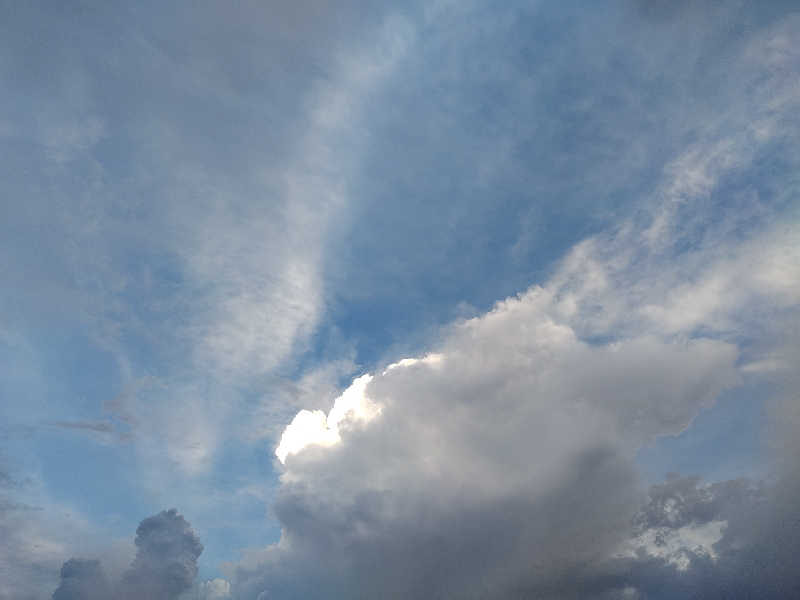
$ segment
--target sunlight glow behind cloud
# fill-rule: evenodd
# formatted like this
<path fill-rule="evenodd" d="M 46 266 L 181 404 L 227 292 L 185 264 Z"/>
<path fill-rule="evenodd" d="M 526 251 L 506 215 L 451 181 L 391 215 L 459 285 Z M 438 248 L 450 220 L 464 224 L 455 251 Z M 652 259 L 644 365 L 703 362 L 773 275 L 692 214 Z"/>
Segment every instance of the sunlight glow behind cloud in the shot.
<path fill-rule="evenodd" d="M 349 387 L 335 400 L 332 408 L 327 416 L 320 410 L 301 410 L 285 429 L 275 453 L 281 463 L 285 463 L 288 456 L 299 452 L 310 445 L 330 446 L 340 442 L 339 426 L 346 419 L 356 422 L 368 422 L 380 414 L 380 408 L 366 396 L 366 387 L 372 379 L 372 375 L 366 374 L 355 379 Z"/>
<path fill-rule="evenodd" d="M 275 454 L 283 465 L 289 455 L 298 453 L 308 446 L 314 445 L 326 447 L 331 446 L 341 441 L 339 428 L 344 421 L 355 423 L 368 423 L 381 413 L 381 408 L 366 395 L 366 388 L 373 378 L 371 374 L 365 374 L 353 380 L 352 384 L 335 400 L 333 406 L 327 416 L 322 410 L 301 410 L 284 430 Z M 397 368 L 406 368 L 419 364 L 430 366 L 440 365 L 444 357 L 438 353 L 430 353 L 421 358 L 405 358 L 387 366 L 382 374 L 384 375 Z"/>

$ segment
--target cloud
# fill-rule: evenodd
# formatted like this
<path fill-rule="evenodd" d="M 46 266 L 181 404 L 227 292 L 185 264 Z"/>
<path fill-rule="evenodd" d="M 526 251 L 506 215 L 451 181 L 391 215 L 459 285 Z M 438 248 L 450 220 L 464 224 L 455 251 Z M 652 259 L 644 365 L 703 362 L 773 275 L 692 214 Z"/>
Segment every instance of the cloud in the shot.
<path fill-rule="evenodd" d="M 70 559 L 63 566 L 61 570 L 61 583 L 52 596 L 53 600 L 105 600 L 111 597 L 111 588 L 98 560 Z"/>
<path fill-rule="evenodd" d="M 293 378 L 300 371 L 295 359 L 306 352 L 327 303 L 323 263 L 331 224 L 349 217 L 349 182 L 365 134 L 360 110 L 408 49 L 412 33 L 404 19 L 385 15 L 388 5 L 343 2 L 334 7 L 304 1 L 282 6 L 246 2 L 233 11 L 209 4 L 197 5 L 189 19 L 153 18 L 152 7 L 142 7 L 121 21 L 115 9 L 97 13 L 93 22 L 31 4 L 2 21 L 0 79 L 11 92 L 3 101 L 0 135 L 17 159 L 4 165 L 2 243 L 2 342 L 17 338 L 31 348 L 30 356 L 3 342 L 2 420 L 14 425 L 46 422 L 72 434 L 92 436 L 63 452 L 65 462 L 81 462 L 103 469 L 121 459 L 132 468 L 121 477 L 130 487 L 130 503 L 91 502 L 94 518 L 110 523 L 133 505 L 158 505 L 165 496 L 194 508 L 193 514 L 214 514 L 231 508 L 229 489 L 219 490 L 216 467 L 235 456 L 254 455 L 245 445 L 262 442 L 264 429 L 249 416 L 253 403 L 260 398 L 266 412 L 281 414 L 266 426 L 280 428 L 289 412 L 272 382 Z M 106 478 L 84 468 L 61 489 L 73 502 L 105 497 L 100 487 L 114 486 L 121 470 L 113 468 Z M 255 535 L 241 506 L 225 523 L 226 539 Z M 46 561 L 51 579 L 68 554 L 58 553 Z M 64 436 L 41 432 L 34 444 L 62 443 Z M 93 443 L 128 442 L 97 457 Z M 100 414 L 102 404 L 126 389 L 109 415 Z M 40 456 L 23 442 L 14 448 L 22 456 Z M 46 43 L 30 46 L 29 31 L 41 32 Z M 226 484 L 237 487 L 243 478 L 239 470 Z M 58 393 L 46 383 L 51 376 L 59 379 Z M 211 112 L 186 110 L 194 102 Z M 53 370 L 65 366 L 63 378 Z"/>
<path fill-rule="evenodd" d="M 651 489 L 649 502 L 638 516 L 637 524 L 643 533 L 635 540 L 640 543 L 645 537 L 656 541 L 655 546 L 639 547 L 635 558 L 608 563 L 608 573 L 636 591 L 636 598 L 659 598 L 691 597 L 739 599 L 757 597 L 769 600 L 796 596 L 800 591 L 800 579 L 794 566 L 800 545 L 800 528 L 797 523 L 796 506 L 800 496 L 800 488 L 796 474 L 786 474 L 773 484 L 759 484 L 746 480 L 735 480 L 709 484 L 694 478 L 675 477 Z M 678 532 L 701 532 L 714 522 L 720 524 L 716 538 L 707 545 L 692 543 L 676 546 L 674 538 Z"/>
<path fill-rule="evenodd" d="M 123 600 L 139 600 L 146 598 L 153 600 L 175 600 L 183 593 L 192 588 L 197 572 L 197 560 L 202 552 L 203 547 L 190 525 L 174 508 L 144 519 L 137 529 L 135 543 L 137 550 L 135 558 L 120 580 L 111 585 L 106 578 L 99 561 L 73 558 L 65 562 L 61 570 L 61 583 L 52 596 L 53 600 L 89 600 L 113 598 Z M 226 596 L 214 595 L 220 586 L 215 583 L 210 588 L 207 598 L 221 598 Z"/>
<path fill-rule="evenodd" d="M 283 528 L 279 543 L 247 554 L 230 572 L 233 598 L 301 598 L 398 597 L 483 598 L 690 597 L 704 592 L 721 596 L 748 572 L 753 581 L 741 587 L 753 596 L 758 585 L 775 598 L 780 588 L 795 590 L 783 550 L 771 550 L 747 522 L 757 523 L 792 551 L 800 537 L 794 529 L 775 531 L 796 493 L 790 476 L 763 494 L 751 483 L 727 482 L 702 486 L 697 480 L 671 479 L 644 498 L 635 463 L 636 451 L 660 437 L 682 433 L 698 413 L 748 377 L 772 372 L 740 367 L 791 354 L 774 329 L 795 328 L 800 302 L 800 261 L 796 218 L 780 218 L 782 201 L 754 203 L 752 196 L 727 194 L 731 179 L 772 145 L 788 139 L 774 126 L 796 100 L 789 94 L 775 111 L 759 105 L 765 92 L 786 90 L 781 78 L 768 75 L 746 106 L 736 106 L 668 161 L 649 201 L 631 218 L 572 247 L 545 282 L 498 303 L 485 315 L 454 323 L 430 349 L 441 358 L 434 364 L 409 359 L 361 377 L 357 402 L 376 407 L 368 420 L 339 408 L 334 428 L 323 411 L 300 413 L 278 445 L 283 471 L 274 510 Z M 725 195 L 730 210 L 717 220 L 719 195 Z M 749 124 L 754 113 L 763 127 Z"/>
<path fill-rule="evenodd" d="M 190 588 L 197 574 L 197 560 L 203 550 L 202 545 L 188 523 L 174 508 L 143 520 L 137 529 L 136 538 L 137 554 L 130 568 L 124 575 L 119 587 L 120 597 L 133 599 L 146 597 L 155 600 L 166 600 L 174 598 Z"/>
<path fill-rule="evenodd" d="M 345 420 L 367 422 L 379 415 L 380 410 L 365 394 L 366 387 L 373 378 L 369 375 L 364 375 L 355 379 L 352 383 L 334 402 L 333 406 L 327 416 L 320 410 L 311 411 L 305 410 L 300 411 L 284 431 L 275 454 L 283 464 L 289 455 L 298 453 L 310 445 L 329 446 L 340 442 L 339 425 Z"/>
<path fill-rule="evenodd" d="M 605 212 L 604 197 L 640 196 L 642 172 L 661 179 L 641 212 L 618 227 L 576 244 L 547 280 L 499 303 L 489 313 L 453 324 L 442 337 L 426 336 L 439 361 L 407 359 L 359 377 L 332 405 L 324 400 L 340 373 L 308 380 L 294 397 L 320 394 L 290 423 L 276 449 L 283 473 L 275 511 L 283 527 L 282 542 L 249 556 L 232 576 L 230 593 L 241 597 L 587 595 L 595 575 L 618 583 L 596 582 L 593 590 L 655 589 L 656 571 L 674 579 L 697 573 L 693 566 L 726 557 L 723 510 L 707 507 L 705 487 L 685 482 L 658 490 L 664 503 L 683 498 L 674 524 L 661 518 L 656 506 L 643 531 L 635 525 L 642 496 L 636 474 L 636 450 L 659 437 L 683 432 L 698 412 L 745 377 L 769 380 L 792 366 L 796 349 L 774 343 L 774 330 L 796 331 L 799 282 L 797 223 L 781 217 L 780 207 L 793 200 L 791 185 L 741 180 L 747 168 L 793 158 L 783 150 L 796 129 L 796 20 L 723 45 L 715 32 L 729 29 L 717 11 L 689 24 L 678 18 L 688 4 L 652 21 L 671 21 L 667 37 L 651 28 L 514 8 L 512 12 L 437 2 L 418 29 L 399 16 L 370 21 L 371 36 L 344 52 L 333 39 L 362 39 L 350 27 L 361 2 L 333 9 L 309 2 L 237 11 L 197 6 L 183 28 L 167 16 L 120 29 L 41 18 L 46 11 L 32 9 L 24 28 L 9 20 L 2 37 L 7 56 L 26 56 L 25 68 L 3 61 L 1 74 L 9 90 L 20 90 L 11 101 L 44 116 L 27 137 L 24 123 L 0 125 L 13 143 L 5 196 L 26 198 L 4 223 L 7 241 L 41 229 L 52 232 L 30 255 L 11 256 L 2 300 L 43 332 L 39 343 L 54 354 L 51 323 L 30 306 L 77 316 L 71 322 L 115 357 L 121 386 L 154 371 L 161 387 L 125 398 L 115 420 L 130 426 L 144 481 L 135 487 L 184 494 L 208 503 L 211 495 L 183 485 L 240 456 L 239 439 L 251 440 L 249 401 L 263 392 L 262 378 L 305 368 L 291 363 L 304 352 L 332 303 L 387 294 L 388 315 L 401 303 L 415 308 L 434 297 L 429 279 L 457 297 L 480 264 L 493 276 L 470 280 L 483 290 L 482 303 L 524 288 L 538 276 L 520 258 L 554 242 L 536 228 L 539 206 L 571 203 L 573 211 Z M 184 589 L 193 576 L 198 549 L 183 526 L 165 517 L 152 521 L 127 578 L 156 582 L 155 595 Z M 28 518 L 16 507 L 0 514 L 1 524 L 14 521 L 7 557 L 49 528 L 18 524 Z M 638 576 L 620 576 L 607 560 L 638 537 L 649 548 L 646 560 L 623 555 Z M 34 569 L 62 561 L 65 547 L 19 553 Z M 104 421 L 47 415 L 64 429 L 102 431 Z M 500 293 L 493 277 L 510 263 L 509 245 L 524 283 L 506 281 Z M 374 331 L 410 329 L 401 321 L 363 319 Z M 377 257 L 383 277 L 359 278 L 369 271 L 354 256 Z M 381 220 L 353 218 L 357 197 Z M 162 555 L 153 539 L 161 529 L 175 542 Z M 47 44 L 32 48 L 26 31 L 44 31 Z M 92 568 L 76 561 L 67 579 L 77 581 Z M 228 591 L 224 583 L 205 585 L 208 594 Z M 352 279 L 342 278 L 340 262 L 351 263 Z M 586 40 L 615 40 L 610 51 Z M 488 233 L 484 221 L 507 220 Z M 553 31 L 569 43 L 547 42 Z"/>
<path fill-rule="evenodd" d="M 108 533 L 92 526 L 83 515 L 68 506 L 51 501 L 41 491 L 35 477 L 30 472 L 21 478 L 16 471 L 6 470 L 4 465 L 5 457 L 0 456 L 0 537 L 4 541 L 0 546 L 0 600 L 39 600 L 49 597 L 59 580 L 59 570 L 72 553 L 90 556 L 102 551 L 109 567 L 115 570 L 121 557 L 127 557 L 127 549 L 109 541 Z M 95 569 L 91 561 L 78 560 L 64 567 L 63 574 L 67 579 L 63 592 L 65 598 L 72 598 L 83 589 L 81 581 L 85 580 L 93 582 L 91 588 L 102 583 L 102 572 Z"/>
<path fill-rule="evenodd" d="M 783 236 L 768 227 L 751 231 L 744 241 L 726 239 L 727 248 L 676 254 L 670 246 L 648 244 L 646 231 L 623 227 L 615 235 L 591 239 L 571 251 L 549 282 L 501 302 L 483 316 L 455 323 L 435 350 L 436 360 L 402 360 L 374 374 L 363 376 L 336 401 L 330 414 L 303 412 L 286 429 L 277 453 L 285 466 L 274 511 L 283 526 L 280 543 L 249 555 L 231 571 L 233 597 L 334 598 L 358 595 L 390 597 L 584 597 L 649 590 L 653 568 L 677 581 L 690 577 L 699 561 L 724 561 L 731 530 L 724 494 L 735 495 L 735 484 L 699 489 L 696 480 L 675 480 L 651 491 L 651 503 L 636 517 L 642 499 L 634 459 L 637 450 L 660 436 L 679 434 L 726 389 L 740 384 L 738 343 L 744 331 L 757 331 L 756 304 L 796 316 L 795 299 L 781 290 L 797 288 L 799 270 L 775 287 L 750 284 L 744 264 L 769 265 L 770 258 L 792 252 L 793 226 Z M 696 294 L 721 272 L 740 273 L 737 286 L 726 284 L 724 302 L 698 303 L 690 319 L 672 320 L 663 315 L 679 312 L 666 289 L 689 271 L 685 293 Z M 645 558 L 624 558 L 632 546 L 644 548 Z M 373 407 L 367 420 L 358 413 L 363 405 Z M 635 571 L 616 572 L 623 563 Z M 335 428 L 326 421 L 336 412 Z M 314 427 L 299 427 L 313 417 Z"/>
<path fill-rule="evenodd" d="M 35 392 L 7 391 L 14 399 L 7 409 L 13 421 L 54 422 L 76 433 L 114 433 L 90 412 L 105 400 L 145 379 L 159 382 L 126 398 L 127 415 L 139 423 L 102 438 L 129 440 L 147 489 L 163 489 L 164 482 L 207 475 L 228 432 L 254 437 L 247 420 L 236 421 L 251 398 L 264 395 L 262 381 L 294 372 L 293 358 L 305 352 L 325 305 L 322 261 L 330 223 L 347 215 L 346 183 L 358 154 L 359 108 L 405 52 L 407 29 L 401 18 L 383 22 L 385 6 L 343 2 L 334 9 L 308 1 L 281 7 L 244 3 L 236 12 L 205 4 L 171 28 L 145 8 L 125 23 L 98 13 L 96 26 L 32 4 L 3 22 L 1 80 L 14 93 L 2 103 L 9 120 L 0 124 L 0 132 L 26 167 L 8 166 L 2 189 L 10 217 L 3 220 L 4 314 L 19 310 L 19 317 L 2 325 L 48 357 L 79 356 L 103 362 L 102 375 L 87 398 L 59 404 L 37 390 L 38 403 L 19 399 Z M 42 341 L 47 322 L 79 333 L 66 349 Z M 213 106 L 214 120 L 180 108 L 194 101 Z M 24 31 L 42 31 L 47 43 L 33 50 Z M 24 238 L 43 227 L 47 232 L 34 250 Z M 350 35 L 357 25 L 369 27 L 374 36 Z M 75 31 L 80 43 L 66 42 L 58 32 Z M 71 374 L 63 385 L 78 388 L 79 375 Z M 247 50 L 232 47 L 229 39 L 246 40 Z M 78 420 L 72 412 L 78 402 L 86 402 Z"/>
<path fill-rule="evenodd" d="M 199 598 L 202 600 L 222 600 L 230 597 L 230 583 L 223 579 L 218 578 L 201 583 L 199 587 Z"/>
<path fill-rule="evenodd" d="M 288 456 L 275 511 L 284 527 L 281 542 L 267 552 L 264 576 L 245 577 L 245 597 L 255 596 L 259 586 L 278 597 L 344 597 L 359 593 L 400 598 L 430 593 L 444 597 L 478 597 L 487 590 L 496 596 L 526 589 L 550 590 L 623 542 L 639 497 L 632 457 L 639 445 L 656 436 L 682 431 L 700 407 L 737 379 L 733 367 L 737 352 L 728 344 L 705 339 L 675 344 L 648 337 L 594 347 L 579 340 L 570 328 L 547 317 L 540 289 L 521 298 L 506 301 L 486 316 L 460 324 L 440 349 L 442 359 L 434 365 L 419 362 L 389 369 L 371 379 L 365 394 L 382 409 L 372 420 L 346 419 L 339 443 L 307 446 Z M 300 574 L 310 585 L 295 584 Z"/>

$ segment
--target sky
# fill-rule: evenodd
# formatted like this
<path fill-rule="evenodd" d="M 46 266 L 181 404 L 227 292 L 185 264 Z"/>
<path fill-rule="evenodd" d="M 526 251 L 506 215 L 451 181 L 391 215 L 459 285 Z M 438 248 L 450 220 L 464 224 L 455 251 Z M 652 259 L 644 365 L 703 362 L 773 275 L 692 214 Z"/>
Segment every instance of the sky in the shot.
<path fill-rule="evenodd" d="M 800 16 L 796 2 L 620 0 L 610 2 L 318 0 L 156 3 L 0 1 L 0 548 L 0 600 L 582 599 L 783 598 L 800 596 L 800 470 Z"/>

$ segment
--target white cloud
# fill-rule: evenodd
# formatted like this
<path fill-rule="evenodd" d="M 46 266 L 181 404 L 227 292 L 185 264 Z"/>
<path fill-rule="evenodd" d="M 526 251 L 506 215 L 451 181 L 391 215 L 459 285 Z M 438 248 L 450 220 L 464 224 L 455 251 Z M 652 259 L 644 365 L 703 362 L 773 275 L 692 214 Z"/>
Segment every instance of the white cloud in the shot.
<path fill-rule="evenodd" d="M 747 125 L 749 114 L 739 105 L 726 121 L 730 134 L 718 123 L 668 165 L 649 205 L 614 231 L 585 240 L 570 251 L 547 282 L 500 302 L 486 315 L 455 323 L 434 349 L 439 360 L 406 359 L 371 375 L 361 395 L 380 409 L 380 417 L 335 433 L 335 441 L 312 453 L 304 442 L 292 446 L 294 455 L 286 464 L 276 510 L 284 528 L 281 542 L 245 559 L 233 574 L 242 598 L 264 591 L 314 597 L 320 585 L 334 595 L 382 593 L 384 597 L 411 597 L 422 593 L 452 597 L 529 590 L 543 594 L 566 588 L 600 560 L 621 552 L 629 541 L 631 518 L 640 501 L 632 459 L 638 449 L 655 438 L 680 433 L 727 388 L 740 384 L 744 373 L 762 372 L 780 349 L 770 329 L 797 318 L 800 284 L 797 222 L 776 223 L 766 207 L 741 200 L 741 208 L 715 221 L 711 199 L 726 176 L 747 165 L 767 138 Z M 699 548 L 712 559 L 723 525 L 720 521 L 673 531 L 663 548 L 650 554 L 688 568 L 686 549 Z M 302 418 L 315 421 L 307 439 L 330 434 L 323 413 Z M 310 581 L 307 587 L 291 581 L 299 572 Z M 774 77 L 765 87 L 784 85 Z M 736 368 L 744 352 L 746 368 Z"/>
<path fill-rule="evenodd" d="M 630 543 L 631 547 L 627 555 L 631 557 L 637 557 L 637 551 L 644 550 L 648 555 L 664 559 L 681 571 L 685 571 L 690 565 L 692 555 L 700 555 L 707 556 L 713 560 L 718 558 L 713 546 L 722 538 L 727 522 L 723 520 L 715 520 L 699 525 L 688 525 L 664 532 L 650 529 L 632 539 Z"/>
<path fill-rule="evenodd" d="M 368 423 L 380 415 L 381 408 L 370 399 L 366 392 L 368 384 L 372 381 L 373 375 L 365 374 L 355 379 L 343 393 L 335 399 L 328 415 L 321 410 L 301 410 L 284 430 L 274 454 L 285 464 L 288 455 L 299 453 L 308 446 L 330 446 L 341 442 L 340 427 L 346 424 L 350 426 Z M 443 354 L 431 353 L 419 359 L 413 358 L 405 358 L 387 366 L 382 375 L 398 368 L 407 368 L 415 365 L 436 366 L 443 362 Z"/>
<path fill-rule="evenodd" d="M 341 441 L 340 426 L 346 420 L 352 423 L 367 423 L 380 414 L 380 409 L 366 394 L 366 387 L 373 377 L 367 374 L 357 378 L 351 384 L 334 402 L 333 406 L 327 416 L 320 410 L 301 410 L 283 432 L 275 454 L 281 463 L 285 463 L 288 456 L 299 452 L 310 445 L 330 446 Z"/>
<path fill-rule="evenodd" d="M 199 600 L 222 600 L 230 597 L 230 583 L 226 580 L 220 578 L 216 578 L 201 583 L 199 587 Z"/>
<path fill-rule="evenodd" d="M 244 598 L 265 588 L 277 594 L 298 588 L 286 580 L 299 569 L 319 585 L 344 586 L 331 593 L 347 594 L 351 583 L 368 593 L 389 584 L 398 598 L 420 593 L 425 584 L 457 597 L 474 588 L 498 590 L 507 585 L 544 589 L 592 565 L 593 557 L 619 555 L 629 542 L 629 524 L 639 499 L 632 459 L 639 448 L 656 437 L 679 433 L 726 388 L 739 384 L 738 347 L 725 332 L 743 327 L 753 334 L 754 306 L 795 307 L 778 288 L 745 285 L 715 284 L 725 272 L 735 281 L 746 260 L 762 260 L 749 249 L 761 247 L 767 256 L 780 255 L 787 238 L 765 229 L 743 243 L 729 242 L 733 254 L 706 250 L 667 258 L 660 249 L 643 255 L 632 227 L 611 238 L 596 238 L 576 247 L 548 283 L 498 303 L 488 314 L 454 324 L 431 356 L 421 359 L 404 359 L 375 374 L 360 377 L 336 415 L 368 399 L 381 416 L 347 429 L 330 429 L 323 413 L 303 413 L 286 430 L 280 449 L 295 454 L 286 464 L 276 510 L 284 528 L 281 542 L 241 565 L 235 579 Z M 686 549 L 714 557 L 713 544 L 719 539 L 722 523 L 676 530 L 652 555 L 688 569 Z M 666 289 L 687 271 L 694 274 L 679 294 L 693 311 L 686 319 L 665 318 L 682 312 Z M 377 568 L 372 561 L 379 556 L 390 566 Z M 312 584 L 296 593 L 315 595 Z M 781 282 L 780 290 L 794 289 L 795 283 Z M 320 447 L 318 452 L 303 451 L 312 443 Z M 432 584 L 430 570 L 443 574 Z"/>

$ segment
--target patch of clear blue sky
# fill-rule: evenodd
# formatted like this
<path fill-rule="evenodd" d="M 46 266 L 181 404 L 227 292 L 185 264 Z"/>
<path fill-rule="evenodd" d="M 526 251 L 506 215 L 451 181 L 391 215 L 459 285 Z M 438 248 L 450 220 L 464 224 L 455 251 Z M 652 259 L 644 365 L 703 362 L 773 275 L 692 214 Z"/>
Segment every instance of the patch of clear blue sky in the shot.
<path fill-rule="evenodd" d="M 418 28 L 412 49 L 387 82 L 371 94 L 360 117 L 367 145 L 348 186 L 350 205 L 327 245 L 325 255 L 325 315 L 308 352 L 286 368 L 298 374 L 336 353 L 339 339 L 364 368 L 427 348 L 439 328 L 462 314 L 483 312 L 496 301 L 546 279 L 555 262 L 572 244 L 627 217 L 655 187 L 665 161 L 694 137 L 703 120 L 729 101 L 729 78 L 736 69 L 725 57 L 752 31 L 778 17 L 791 3 L 749 3 L 713 8 L 710 3 L 628 2 L 600 6 L 590 3 L 465 4 L 426 24 L 415 8 L 406 16 Z M 84 290 L 96 289 L 98 302 L 111 281 L 91 275 L 116 272 L 131 281 L 121 309 L 137 324 L 119 342 L 138 375 L 170 375 L 175 349 L 159 346 L 159 330 L 182 316 L 174 291 L 183 284 L 179 260 L 149 243 L 172 232 L 158 228 L 168 170 L 189 164 L 231 184 L 233 192 L 246 196 L 253 190 L 238 179 L 257 163 L 277 159 L 302 122 L 298 107 L 316 79 L 327 76 L 329 47 L 344 48 L 346 33 L 372 29 L 380 19 L 349 7 L 333 25 L 303 25 L 313 14 L 282 15 L 284 27 L 257 26 L 276 17 L 261 9 L 216 23 L 211 10 L 165 13 L 165 5 L 117 4 L 69 9 L 55 2 L 12 6 L 13 17 L 2 30 L 5 79 L 13 90 L 0 104 L 21 131 L 38 131 L 49 123 L 101 115 L 103 131 L 94 153 L 104 173 L 101 186 L 92 160 L 60 163 L 22 132 L 4 139 L 2 174 L 5 324 L 22 333 L 22 346 L 5 345 L 1 386 L 4 423 L 34 427 L 6 437 L 3 449 L 13 461 L 32 451 L 51 497 L 76 507 L 121 535 L 129 535 L 142 517 L 173 504 L 139 485 L 132 444 L 98 444 L 95 437 L 42 424 L 46 421 L 105 418 L 99 407 L 122 391 L 124 376 L 110 349 L 85 334 L 83 298 L 52 296 L 57 284 L 80 278 Z M 758 390 L 743 388 L 720 401 L 683 434 L 642 451 L 639 461 L 653 479 L 668 471 L 731 474 L 749 470 L 759 444 L 752 423 L 759 418 Z M 234 559 L 237 547 L 263 545 L 278 536 L 261 503 L 245 498 L 216 526 L 192 520 L 193 507 L 178 506 L 206 537 L 201 571 L 210 576 L 221 559 Z M 234 492 L 245 480 L 272 480 L 271 449 L 228 439 L 196 491 Z M 780 185 L 796 185 L 793 168 L 776 153 L 759 158 L 719 193 L 748 187 L 780 202 Z M 133 227 L 91 232 L 92 201 Z M 148 128 L 168 130 L 164 147 L 155 147 Z M 90 310 L 119 310 L 105 304 Z"/>

